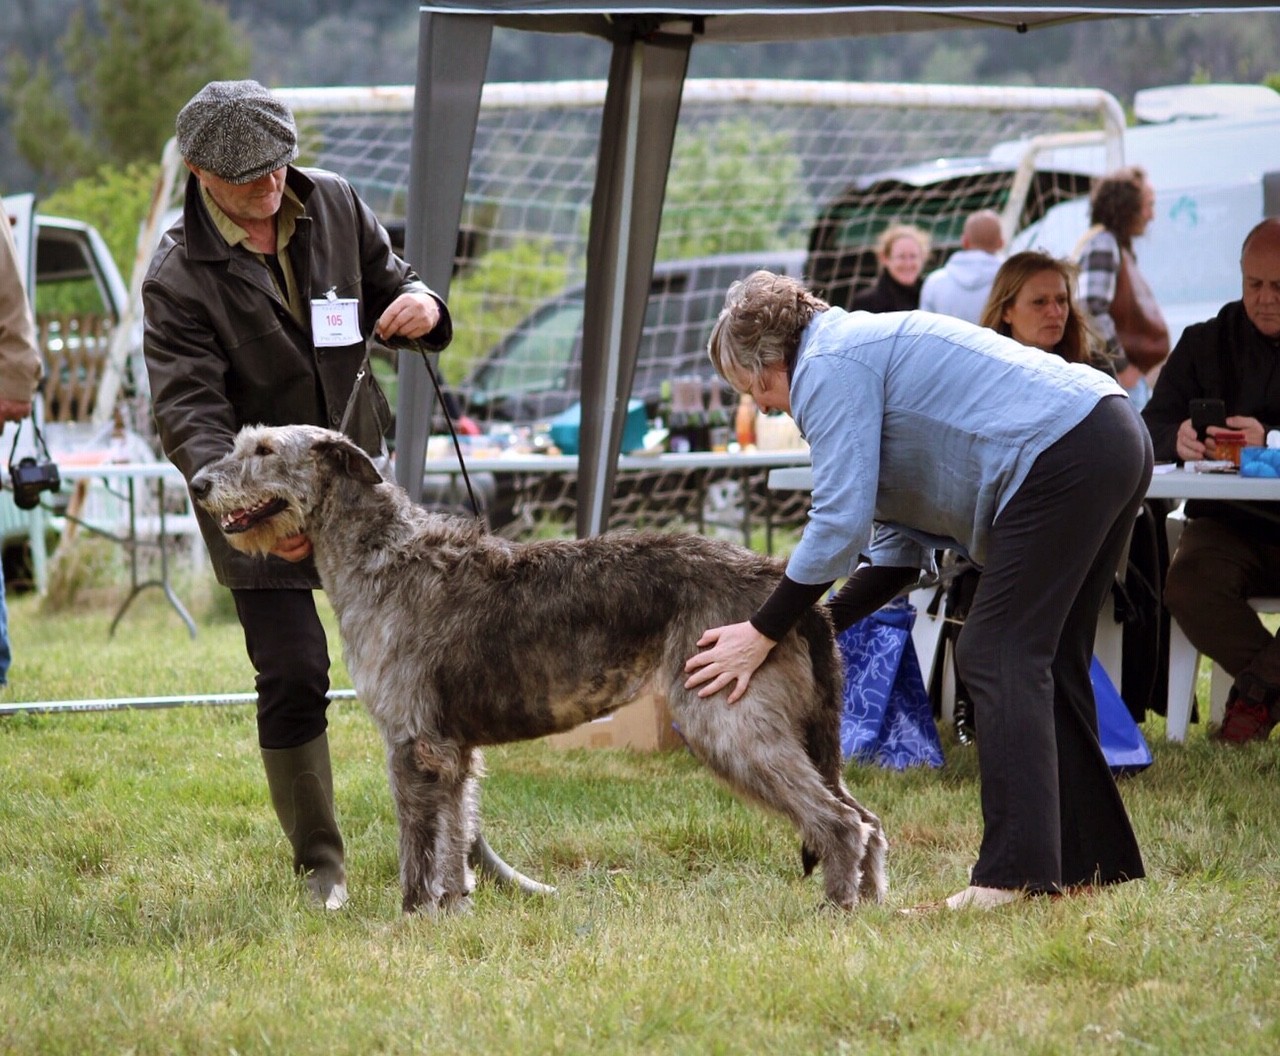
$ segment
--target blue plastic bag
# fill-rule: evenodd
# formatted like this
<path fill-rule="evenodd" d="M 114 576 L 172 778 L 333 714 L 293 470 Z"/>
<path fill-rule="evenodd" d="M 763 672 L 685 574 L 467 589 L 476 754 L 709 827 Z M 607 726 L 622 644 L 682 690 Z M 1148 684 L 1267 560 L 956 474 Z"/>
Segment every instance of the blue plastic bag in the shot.
<path fill-rule="evenodd" d="M 1257 447 L 1245 447 L 1241 453 L 1240 476 L 1251 477 L 1273 478 L 1280 477 L 1280 449 Z"/>
<path fill-rule="evenodd" d="M 845 630 L 837 639 L 845 669 L 844 706 L 841 724 L 841 743 L 844 756 L 898 770 L 918 765 L 943 766 L 942 748 L 910 633 L 915 617 L 915 609 L 902 598 Z"/>
<path fill-rule="evenodd" d="M 1152 754 L 1129 709 L 1096 656 L 1091 663 L 1090 675 L 1096 703 L 1100 741 L 1104 755 L 1114 775 L 1123 775 L 1137 773 L 1152 764 Z"/>

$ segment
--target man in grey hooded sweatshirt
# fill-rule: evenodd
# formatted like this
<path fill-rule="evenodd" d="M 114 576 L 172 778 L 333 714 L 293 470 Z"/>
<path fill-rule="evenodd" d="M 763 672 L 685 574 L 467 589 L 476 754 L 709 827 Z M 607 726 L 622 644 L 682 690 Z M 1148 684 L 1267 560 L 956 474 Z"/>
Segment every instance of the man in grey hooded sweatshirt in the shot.
<path fill-rule="evenodd" d="M 996 273 L 1000 265 L 1004 239 L 998 214 L 985 208 L 970 215 L 963 228 L 961 248 L 950 257 L 945 266 L 929 275 L 923 285 L 919 307 L 923 310 L 956 317 L 978 325 Z"/>

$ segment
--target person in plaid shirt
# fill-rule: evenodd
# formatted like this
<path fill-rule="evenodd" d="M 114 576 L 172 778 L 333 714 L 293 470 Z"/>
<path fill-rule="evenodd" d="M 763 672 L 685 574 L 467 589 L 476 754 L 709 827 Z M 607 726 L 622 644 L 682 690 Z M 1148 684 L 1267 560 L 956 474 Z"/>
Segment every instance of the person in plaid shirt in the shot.
<path fill-rule="evenodd" d="M 1079 263 L 1078 295 L 1104 343 L 1120 384 L 1138 404 L 1144 403 L 1149 391 L 1145 375 L 1167 358 L 1169 351 L 1168 331 L 1156 300 L 1138 268 L 1132 248 L 1133 239 L 1143 235 L 1154 216 L 1155 195 L 1143 169 L 1133 165 L 1099 179 L 1091 195 L 1091 225 L 1074 254 Z"/>

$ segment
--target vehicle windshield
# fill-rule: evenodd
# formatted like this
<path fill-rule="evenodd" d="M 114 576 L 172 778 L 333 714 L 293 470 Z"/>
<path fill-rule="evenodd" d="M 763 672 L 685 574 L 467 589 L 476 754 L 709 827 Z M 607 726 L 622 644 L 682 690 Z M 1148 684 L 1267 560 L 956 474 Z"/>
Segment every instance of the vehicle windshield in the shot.
<path fill-rule="evenodd" d="M 472 402 L 480 407 L 516 393 L 545 392 L 565 387 L 576 346 L 581 342 L 584 308 L 581 298 L 549 305 L 531 324 L 512 335 L 501 356 L 494 359 L 477 377 Z"/>

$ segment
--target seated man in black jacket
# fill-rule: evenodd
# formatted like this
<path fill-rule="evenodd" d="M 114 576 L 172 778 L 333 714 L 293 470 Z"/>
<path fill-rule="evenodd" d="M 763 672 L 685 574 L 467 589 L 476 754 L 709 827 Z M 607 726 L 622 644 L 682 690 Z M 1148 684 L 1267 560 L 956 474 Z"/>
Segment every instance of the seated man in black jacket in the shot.
<path fill-rule="evenodd" d="M 1234 679 L 1220 738 L 1230 744 L 1265 738 L 1280 719 L 1280 643 L 1248 605 L 1249 597 L 1280 594 L 1280 506 L 1268 503 L 1189 501 L 1186 508 L 1189 521 L 1170 565 L 1165 588 L 1165 604 L 1197 649 L 1221 665 Z M 1280 217 L 1262 221 L 1247 235 L 1242 248 L 1242 299 L 1225 305 L 1214 319 L 1187 328 L 1161 371 L 1153 396 L 1142 413 L 1150 431 L 1157 459 L 1191 461 L 1216 457 L 1216 425 L 1202 442 L 1189 418 L 1189 401 L 1194 398 L 1222 398 L 1227 412 L 1225 428 L 1244 432 L 1246 445 L 1259 446 L 1280 429 Z"/>

